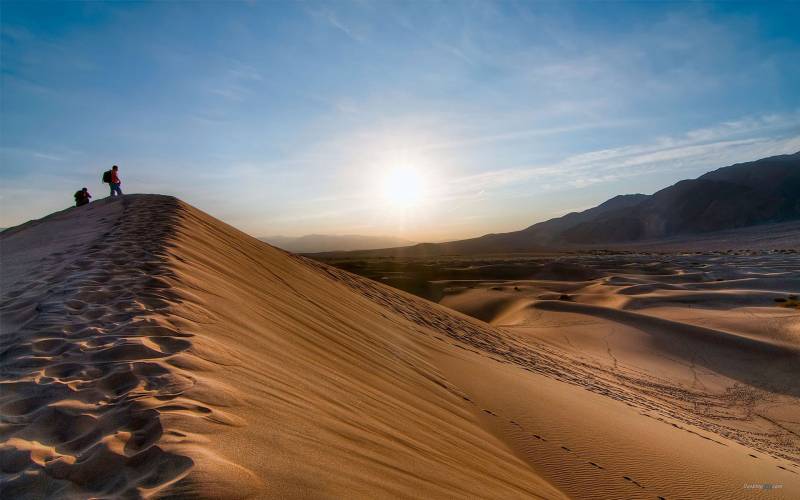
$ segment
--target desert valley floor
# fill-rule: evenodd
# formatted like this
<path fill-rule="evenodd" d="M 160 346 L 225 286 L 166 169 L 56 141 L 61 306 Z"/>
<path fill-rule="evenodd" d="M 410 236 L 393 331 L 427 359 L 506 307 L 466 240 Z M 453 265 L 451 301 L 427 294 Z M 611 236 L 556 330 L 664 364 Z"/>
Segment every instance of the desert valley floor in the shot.
<path fill-rule="evenodd" d="M 0 459 L 3 498 L 176 497 L 235 498 L 510 498 L 788 499 L 800 497 L 800 310 L 800 256 L 796 253 L 553 256 L 536 263 L 536 271 L 524 279 L 493 270 L 475 262 L 461 267 L 485 273 L 473 279 L 458 273 L 431 281 L 433 302 L 332 266 L 275 249 L 175 199 L 156 195 L 128 195 L 60 212 L 3 232 L 0 367 Z"/>

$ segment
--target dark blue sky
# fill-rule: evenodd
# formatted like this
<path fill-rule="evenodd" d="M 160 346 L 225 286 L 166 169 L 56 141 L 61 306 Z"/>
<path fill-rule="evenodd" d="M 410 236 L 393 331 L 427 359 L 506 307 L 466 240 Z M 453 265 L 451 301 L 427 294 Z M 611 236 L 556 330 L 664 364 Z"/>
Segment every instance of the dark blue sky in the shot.
<path fill-rule="evenodd" d="M 2 124 L 0 182 L 1 226 L 13 225 L 63 207 L 76 189 L 85 185 L 101 196 L 100 172 L 119 163 L 126 191 L 172 193 L 255 235 L 322 233 L 394 234 L 417 240 L 438 240 L 520 228 L 567 211 L 586 208 L 618 193 L 653 191 L 678 180 L 739 161 L 800 150 L 800 35 L 793 23 L 800 18 L 800 2 L 657 3 L 653 2 L 360 2 L 2 3 Z M 382 188 L 397 169 L 413 169 L 424 186 L 413 206 L 397 207 L 388 202 Z"/>

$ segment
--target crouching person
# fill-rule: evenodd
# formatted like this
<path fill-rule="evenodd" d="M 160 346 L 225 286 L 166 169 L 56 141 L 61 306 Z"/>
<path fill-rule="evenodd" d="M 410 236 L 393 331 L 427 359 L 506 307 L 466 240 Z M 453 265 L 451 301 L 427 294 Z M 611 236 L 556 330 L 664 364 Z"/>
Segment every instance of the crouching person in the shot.
<path fill-rule="evenodd" d="M 92 196 L 88 191 L 87 187 L 83 187 L 82 189 L 76 192 L 74 196 L 75 200 L 76 206 L 80 206 L 85 205 L 89 203 Z"/>

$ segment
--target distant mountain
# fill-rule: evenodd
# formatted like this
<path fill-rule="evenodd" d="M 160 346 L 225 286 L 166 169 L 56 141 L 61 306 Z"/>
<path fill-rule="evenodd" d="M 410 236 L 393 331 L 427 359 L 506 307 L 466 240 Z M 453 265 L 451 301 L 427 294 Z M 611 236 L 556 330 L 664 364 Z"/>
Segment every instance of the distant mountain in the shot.
<path fill-rule="evenodd" d="M 348 235 L 334 235 L 312 234 L 299 237 L 273 236 L 258 238 L 263 241 L 288 251 L 296 253 L 311 253 L 337 251 L 366 250 L 372 249 L 398 247 L 411 245 L 415 242 L 399 238 L 382 236 Z"/>
<path fill-rule="evenodd" d="M 649 195 L 639 194 L 629 194 L 627 195 L 619 195 L 604 202 L 597 206 L 581 212 L 571 212 L 564 216 L 535 224 L 518 233 L 527 240 L 536 240 L 540 244 L 545 245 L 560 242 L 562 234 L 574 227 L 589 223 L 610 213 L 615 213 L 628 210 L 648 199 Z"/>
<path fill-rule="evenodd" d="M 800 219 L 800 152 L 721 168 L 693 180 L 681 181 L 650 196 L 634 206 L 610 211 L 571 227 L 561 233 L 560 241 L 581 244 L 612 243 L 659 239 L 681 235 L 698 234 L 714 231 L 732 229 L 760 224 L 781 222 Z"/>
<path fill-rule="evenodd" d="M 688 238 L 712 232 L 731 230 L 763 224 L 800 220 L 800 152 L 725 167 L 705 174 L 696 179 L 684 180 L 650 195 L 638 194 L 620 195 L 590 209 L 541 222 L 519 231 L 486 235 L 476 238 L 436 244 L 428 243 L 407 247 L 367 252 L 371 255 L 429 256 L 455 254 L 508 253 L 526 251 L 549 251 L 601 246 L 626 245 L 637 242 L 650 242 L 678 237 Z"/>

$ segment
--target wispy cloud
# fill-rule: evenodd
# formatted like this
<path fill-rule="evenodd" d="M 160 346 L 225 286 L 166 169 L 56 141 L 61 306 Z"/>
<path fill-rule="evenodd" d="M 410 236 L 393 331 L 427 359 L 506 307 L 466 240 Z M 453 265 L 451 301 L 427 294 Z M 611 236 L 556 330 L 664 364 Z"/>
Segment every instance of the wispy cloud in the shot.
<path fill-rule="evenodd" d="M 528 183 L 534 179 L 547 179 L 546 183 L 532 185 L 534 189 L 562 190 L 572 188 L 583 188 L 591 185 L 616 181 L 623 178 L 667 170 L 678 172 L 699 168 L 711 169 L 738 162 L 747 161 L 773 155 L 792 153 L 800 150 L 800 112 L 777 115 L 747 117 L 734 121 L 724 122 L 712 127 L 688 131 L 678 136 L 661 138 L 654 142 L 592 151 L 571 156 L 547 165 L 493 170 L 459 178 L 449 182 L 444 189 L 451 197 L 475 196 L 476 193 L 500 189 L 513 184 Z M 784 132 L 777 137 L 768 133 Z"/>
<path fill-rule="evenodd" d="M 256 90 L 255 86 L 264 80 L 262 73 L 255 68 L 251 66 L 238 61 L 232 61 L 230 66 L 224 71 L 218 73 L 208 84 L 209 91 L 212 93 L 233 101 L 243 101 L 249 96 L 253 95 Z"/>
<path fill-rule="evenodd" d="M 307 11 L 312 17 L 325 23 L 329 26 L 341 32 L 354 41 L 361 43 L 365 42 L 366 38 L 364 34 L 358 31 L 343 21 L 339 15 L 330 8 L 325 7 L 318 9 L 307 9 Z"/>
<path fill-rule="evenodd" d="M 74 151 L 67 151 L 58 154 L 50 151 L 39 150 L 23 148 L 2 146 L 0 148 L 0 152 L 4 156 L 12 155 L 25 158 L 32 159 L 60 162 L 67 160 L 69 156 L 73 156 L 78 153 Z"/>
<path fill-rule="evenodd" d="M 543 136 L 563 134 L 580 131 L 584 131 L 593 129 L 621 127 L 635 124 L 636 120 L 631 119 L 627 120 L 623 120 L 599 122 L 581 123 L 556 127 L 537 127 L 471 137 L 426 145 L 421 150 L 454 149 L 483 144 L 488 144 L 511 141 Z"/>
<path fill-rule="evenodd" d="M 800 134 L 800 110 L 792 113 L 745 117 L 738 120 L 723 122 L 711 127 L 692 130 L 678 136 L 664 136 L 651 143 L 598 150 L 574 156 L 564 161 L 564 166 L 589 166 L 607 163 L 621 168 L 660 161 L 676 160 L 701 155 L 712 151 L 761 142 L 769 142 L 776 132 L 781 132 L 785 135 L 794 136 Z"/>
<path fill-rule="evenodd" d="M 63 161 L 64 159 L 62 157 L 50 154 L 39 152 L 33 152 L 32 154 L 34 157 L 53 161 Z"/>

